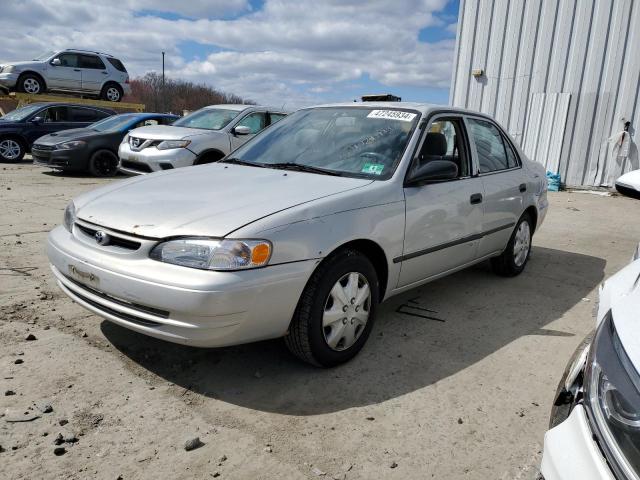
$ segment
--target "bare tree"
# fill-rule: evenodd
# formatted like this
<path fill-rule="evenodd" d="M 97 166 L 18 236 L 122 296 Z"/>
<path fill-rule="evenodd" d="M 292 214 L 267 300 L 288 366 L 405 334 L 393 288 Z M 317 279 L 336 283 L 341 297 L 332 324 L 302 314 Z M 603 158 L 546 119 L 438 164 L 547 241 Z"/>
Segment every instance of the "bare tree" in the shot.
<path fill-rule="evenodd" d="M 184 80 L 165 78 L 164 89 L 162 83 L 162 75 L 152 72 L 131 81 L 132 94 L 126 101 L 146 104 L 146 111 L 181 113 L 185 110 L 196 110 L 208 105 L 229 103 L 234 104 L 251 104 L 256 103 L 233 94 L 224 93 L 204 84 L 198 84 Z"/>

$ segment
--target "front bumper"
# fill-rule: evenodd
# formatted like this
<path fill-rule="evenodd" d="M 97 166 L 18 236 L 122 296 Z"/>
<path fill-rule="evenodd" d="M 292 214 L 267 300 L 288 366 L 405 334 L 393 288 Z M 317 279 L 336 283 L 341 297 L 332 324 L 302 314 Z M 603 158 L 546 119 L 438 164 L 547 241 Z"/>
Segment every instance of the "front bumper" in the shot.
<path fill-rule="evenodd" d="M 126 328 L 154 337 L 182 344 L 200 347 L 217 347 L 251 342 L 285 335 L 301 293 L 316 264 L 314 260 L 271 266 L 260 269 L 235 272 L 212 272 L 166 264 L 150 259 L 147 254 L 157 241 L 130 236 L 96 227 L 128 241 L 135 240 L 141 245 L 136 249 L 113 246 L 101 247 L 79 227 L 84 224 L 75 224 L 73 235 L 63 227 L 58 227 L 49 233 L 47 251 L 52 270 L 61 289 L 76 302 L 91 311 Z"/>
<path fill-rule="evenodd" d="M 85 148 L 69 150 L 55 150 L 50 146 L 36 144 L 32 146 L 31 152 L 34 164 L 40 166 L 63 170 L 85 170 L 87 166 L 87 153 Z"/>
<path fill-rule="evenodd" d="M 577 405 L 566 420 L 547 432 L 544 439 L 544 447 L 541 472 L 545 480 L 570 480 L 574 479 L 587 480 L 615 480 L 607 463 L 593 437 L 583 405 Z"/>
<path fill-rule="evenodd" d="M 139 151 L 133 151 L 127 143 L 122 143 L 119 148 L 119 170 L 128 174 L 138 175 L 171 169 L 184 167 L 193 165 L 196 159 L 196 154 L 186 148 L 180 148 L 164 150 L 159 150 L 154 147 L 149 147 Z"/>
<path fill-rule="evenodd" d="M 8 89 L 14 89 L 17 83 L 19 77 L 19 73 L 15 73 L 0 73 L 0 86 L 4 87 Z"/>

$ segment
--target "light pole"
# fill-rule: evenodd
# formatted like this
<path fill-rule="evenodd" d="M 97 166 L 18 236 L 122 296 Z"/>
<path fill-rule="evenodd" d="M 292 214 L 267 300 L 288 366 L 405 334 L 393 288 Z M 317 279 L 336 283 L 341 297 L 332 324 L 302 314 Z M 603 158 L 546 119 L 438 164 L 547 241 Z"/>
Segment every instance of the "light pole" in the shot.
<path fill-rule="evenodd" d="M 163 113 L 166 109 L 165 100 L 165 69 L 165 53 L 166 52 L 162 51 L 162 84 L 161 89 L 162 103 L 162 107 Z"/>

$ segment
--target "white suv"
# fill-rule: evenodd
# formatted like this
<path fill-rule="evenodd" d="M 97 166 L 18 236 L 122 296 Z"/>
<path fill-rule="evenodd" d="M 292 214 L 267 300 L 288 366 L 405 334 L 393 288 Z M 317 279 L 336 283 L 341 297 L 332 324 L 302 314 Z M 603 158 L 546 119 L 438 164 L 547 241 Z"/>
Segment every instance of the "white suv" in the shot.
<path fill-rule="evenodd" d="M 214 162 L 221 159 L 261 131 L 285 117 L 286 113 L 280 110 L 262 106 L 230 104 L 209 106 L 196 111 L 176 121 L 170 126 L 148 126 L 132 130 L 124 139 L 119 148 L 120 171 L 129 174 L 141 174 L 170 169 Z"/>
<path fill-rule="evenodd" d="M 50 51 L 29 62 L 17 62 L 0 65 L 0 87 L 10 90 L 14 90 L 31 94 L 40 94 L 49 91 L 71 92 L 81 94 L 96 95 L 106 101 L 119 102 L 125 94 L 130 94 L 129 76 L 126 69 L 120 60 L 108 54 L 98 52 L 70 49 L 61 51 Z"/>

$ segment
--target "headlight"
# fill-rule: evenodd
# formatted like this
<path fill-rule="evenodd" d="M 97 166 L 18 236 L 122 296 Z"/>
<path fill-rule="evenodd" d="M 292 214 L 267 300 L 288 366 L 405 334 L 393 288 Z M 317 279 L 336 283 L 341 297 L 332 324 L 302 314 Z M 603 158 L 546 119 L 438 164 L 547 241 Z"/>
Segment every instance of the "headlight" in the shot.
<path fill-rule="evenodd" d="M 195 238 L 191 239 L 178 239 L 158 244 L 150 253 L 150 258 L 164 262 L 199 269 L 228 271 L 261 267 L 267 264 L 271 256 L 272 247 L 270 242 L 266 240 L 230 240 L 202 239 Z"/>
<path fill-rule="evenodd" d="M 77 141 L 70 141 L 66 142 L 56 145 L 56 149 L 61 150 L 67 150 L 81 148 L 85 146 L 87 142 L 79 140 Z"/>
<path fill-rule="evenodd" d="M 15 67 L 17 66 L 10 65 L 9 66 L 5 66 L 2 70 L 3 73 L 16 73 L 20 71 Z"/>
<path fill-rule="evenodd" d="M 66 229 L 71 233 L 73 225 L 75 223 L 76 217 L 76 211 L 74 203 L 70 202 L 66 208 L 64 214 L 64 225 Z"/>
<path fill-rule="evenodd" d="M 615 330 L 610 311 L 598 328 L 590 353 L 585 376 L 586 382 L 586 396 L 585 400 L 590 418 L 594 426 L 601 445 L 618 477 L 633 480 L 639 479 L 640 467 L 640 375 L 634 367 L 626 353 Z"/>
<path fill-rule="evenodd" d="M 161 142 L 157 145 L 157 149 L 162 150 L 181 148 L 185 148 L 192 142 L 188 140 L 166 140 Z"/>
<path fill-rule="evenodd" d="M 128 144 L 130 136 L 129 134 L 126 134 L 123 139 L 121 143 L 124 144 Z"/>

